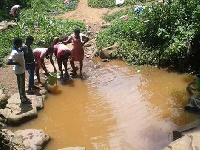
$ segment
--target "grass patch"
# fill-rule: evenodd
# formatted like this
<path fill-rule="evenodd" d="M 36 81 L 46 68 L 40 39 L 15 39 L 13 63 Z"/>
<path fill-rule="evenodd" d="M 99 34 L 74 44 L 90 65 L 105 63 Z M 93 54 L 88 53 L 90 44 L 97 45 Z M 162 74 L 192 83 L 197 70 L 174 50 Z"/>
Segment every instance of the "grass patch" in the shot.
<path fill-rule="evenodd" d="M 2 63 L 5 56 L 10 53 L 12 45 L 12 41 L 14 37 L 21 37 L 24 41 L 27 35 L 32 35 L 35 39 L 33 47 L 46 47 L 50 46 L 51 41 L 54 36 L 59 36 L 63 34 L 67 34 L 68 35 L 72 34 L 74 29 L 78 27 L 83 33 L 85 30 L 85 26 L 83 22 L 79 21 L 74 21 L 57 19 L 53 18 L 50 14 L 51 14 L 56 10 L 59 12 L 62 12 L 62 10 L 67 9 L 62 5 L 65 5 L 61 2 L 58 3 L 58 0 L 33 0 L 35 1 L 31 1 L 31 9 L 26 9 L 22 10 L 20 16 L 20 20 L 18 23 L 17 27 L 13 28 L 10 28 L 4 31 L 0 32 L 0 48 L 1 46 L 0 53 L 0 62 Z M 76 5 L 78 2 L 78 0 L 75 0 L 74 6 L 68 9 L 74 9 Z M 56 7 L 59 9 L 52 9 Z"/>
<path fill-rule="evenodd" d="M 88 0 L 88 6 L 95 8 L 109 8 L 120 7 L 118 6 L 116 6 L 115 1 L 116 0 Z M 122 5 L 119 6 L 130 6 L 132 5 L 139 4 L 141 2 L 147 2 L 144 0 L 125 0 L 124 4 Z"/>

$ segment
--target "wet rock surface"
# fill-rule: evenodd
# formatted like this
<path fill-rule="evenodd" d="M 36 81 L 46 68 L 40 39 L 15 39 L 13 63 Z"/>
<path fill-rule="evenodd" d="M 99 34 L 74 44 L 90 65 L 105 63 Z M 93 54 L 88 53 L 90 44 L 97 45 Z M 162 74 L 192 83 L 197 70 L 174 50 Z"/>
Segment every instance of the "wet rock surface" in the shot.
<path fill-rule="evenodd" d="M 196 149 L 196 150 L 200 149 L 200 127 L 197 128 L 186 132 L 181 133 L 184 135 L 183 137 L 178 139 L 174 141 L 169 145 L 165 148 L 163 149 L 166 150 L 191 150 Z"/>
<path fill-rule="evenodd" d="M 3 130 L 5 134 L 6 138 L 6 139 L 10 141 L 10 145 L 12 146 L 12 149 L 23 150 L 39 150 L 43 149 L 45 145 L 49 142 L 50 138 L 49 135 L 45 134 L 42 130 L 33 129 L 19 130 L 15 132 L 14 133 L 9 130 L 5 130 L 7 129 Z"/>
<path fill-rule="evenodd" d="M 31 104 L 22 104 L 18 93 L 16 93 L 8 99 L 8 103 L 4 109 L 0 109 L 0 113 L 3 117 L 5 121 L 5 123 L 12 126 L 19 125 L 23 123 L 36 117 L 37 117 L 37 110 L 41 109 L 44 107 L 43 100 L 44 102 L 44 98 L 41 96 L 31 95 L 27 95 L 27 96 L 30 100 L 33 103 Z"/>

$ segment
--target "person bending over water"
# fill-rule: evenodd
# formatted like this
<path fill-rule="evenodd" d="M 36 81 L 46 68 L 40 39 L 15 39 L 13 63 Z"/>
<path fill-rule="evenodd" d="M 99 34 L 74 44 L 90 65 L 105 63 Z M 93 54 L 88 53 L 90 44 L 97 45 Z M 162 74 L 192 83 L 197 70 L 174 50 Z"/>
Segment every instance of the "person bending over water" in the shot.
<path fill-rule="evenodd" d="M 54 48 L 52 47 L 48 47 L 50 48 L 37 48 L 33 50 L 34 57 L 36 62 L 36 74 L 38 81 L 39 84 L 43 84 L 42 83 L 40 79 L 40 76 L 39 71 L 42 67 L 43 69 L 44 70 L 46 75 L 48 76 L 49 75 L 49 71 L 47 69 L 45 65 L 44 59 L 49 57 L 50 59 L 50 61 L 52 65 L 54 68 L 54 72 L 57 72 L 56 68 L 54 64 L 54 62 L 52 58 L 53 52 L 54 54 Z"/>
<path fill-rule="evenodd" d="M 58 38 L 57 39 L 57 43 L 56 41 L 57 44 L 54 45 L 54 49 L 56 58 L 57 58 L 57 62 L 61 77 L 61 79 L 66 78 L 64 79 L 69 79 L 69 75 L 67 70 L 67 66 L 68 58 L 70 57 L 71 53 L 71 52 L 67 46 L 60 42 L 62 42 L 63 41 Z M 62 65 L 64 65 L 65 71 L 64 77 L 63 74 Z"/>

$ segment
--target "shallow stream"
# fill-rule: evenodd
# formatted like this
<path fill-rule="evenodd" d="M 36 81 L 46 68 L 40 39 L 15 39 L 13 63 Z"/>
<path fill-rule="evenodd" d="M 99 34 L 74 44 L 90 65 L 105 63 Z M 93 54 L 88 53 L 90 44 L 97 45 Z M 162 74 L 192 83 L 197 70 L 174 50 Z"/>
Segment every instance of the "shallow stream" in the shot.
<path fill-rule="evenodd" d="M 52 138 L 50 142 L 45 148 L 45 150 L 55 150 L 66 147 L 78 146 L 82 146 L 89 150 L 160 150 L 169 144 L 172 140 L 171 132 L 178 127 L 189 123 L 199 118 L 200 116 L 184 111 L 184 107 L 188 101 L 188 95 L 186 91 L 187 86 L 194 78 L 187 74 L 168 73 L 164 68 L 160 70 L 155 67 L 138 67 L 128 66 L 120 61 L 112 61 L 108 63 L 101 62 L 97 60 L 94 64 L 90 61 L 86 63 L 84 67 L 86 73 L 87 79 L 83 80 L 79 78 L 73 79 L 68 85 L 59 85 L 54 94 L 49 94 L 48 98 L 45 102 L 45 108 L 39 111 L 37 118 L 18 127 L 10 128 L 13 130 L 26 129 L 30 128 L 43 129 L 45 133 L 49 134 Z"/>

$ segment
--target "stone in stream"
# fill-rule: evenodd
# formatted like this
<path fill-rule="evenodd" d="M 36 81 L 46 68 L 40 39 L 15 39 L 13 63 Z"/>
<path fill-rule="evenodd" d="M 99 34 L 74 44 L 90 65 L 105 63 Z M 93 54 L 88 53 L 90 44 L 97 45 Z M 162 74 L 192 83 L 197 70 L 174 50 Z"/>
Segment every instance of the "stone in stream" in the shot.
<path fill-rule="evenodd" d="M 2 89 L 0 89 L 0 108 L 5 108 L 7 103 L 9 102 L 7 102 L 8 96 L 5 94 L 4 93 Z"/>
<path fill-rule="evenodd" d="M 41 109 L 44 107 L 43 102 L 44 98 L 41 96 L 31 95 L 27 95 L 27 97 L 31 100 L 32 104 L 21 104 L 21 99 L 20 101 L 19 95 L 20 94 L 16 93 L 8 99 L 8 103 L 4 109 L 0 109 L 0 113 L 6 120 L 6 124 L 13 126 L 22 124 L 23 123 L 36 117 L 37 117 L 37 110 Z"/>
<path fill-rule="evenodd" d="M 23 150 L 40 150 L 44 148 L 47 143 L 48 143 L 50 139 L 49 135 L 46 134 L 42 131 L 44 130 L 31 129 L 19 130 L 15 132 L 14 133 L 9 130 L 4 129 L 3 131 L 6 138 L 6 139 L 10 141 L 10 145 L 12 146 L 12 149 Z"/>

